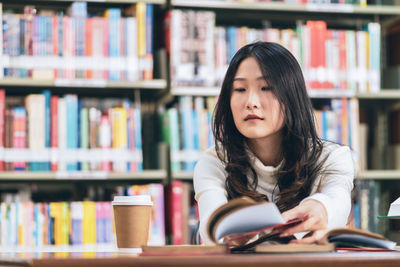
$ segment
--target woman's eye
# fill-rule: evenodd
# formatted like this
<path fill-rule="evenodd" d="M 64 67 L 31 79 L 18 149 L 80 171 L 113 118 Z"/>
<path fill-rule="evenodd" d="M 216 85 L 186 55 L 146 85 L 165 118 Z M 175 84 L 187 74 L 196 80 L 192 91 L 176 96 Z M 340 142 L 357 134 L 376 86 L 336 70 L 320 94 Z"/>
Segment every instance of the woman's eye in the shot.
<path fill-rule="evenodd" d="M 234 91 L 237 92 L 243 92 L 246 90 L 243 88 L 235 88 Z"/>
<path fill-rule="evenodd" d="M 262 91 L 268 91 L 272 90 L 272 87 L 268 86 L 264 87 L 262 87 Z"/>

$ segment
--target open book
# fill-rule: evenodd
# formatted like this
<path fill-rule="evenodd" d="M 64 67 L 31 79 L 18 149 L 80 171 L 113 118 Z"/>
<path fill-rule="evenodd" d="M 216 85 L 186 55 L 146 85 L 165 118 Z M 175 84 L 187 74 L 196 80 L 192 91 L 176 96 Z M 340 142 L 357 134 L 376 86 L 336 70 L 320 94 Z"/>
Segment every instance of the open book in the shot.
<path fill-rule="evenodd" d="M 244 251 L 263 252 L 314 252 L 333 251 L 337 248 L 358 248 L 364 250 L 392 250 L 396 244 L 380 235 L 356 229 L 346 228 L 341 228 L 330 230 L 318 244 L 303 245 L 293 244 L 288 244 L 295 236 L 281 238 L 279 234 L 286 229 L 302 222 L 302 217 L 288 222 L 285 222 L 280 212 L 275 204 L 270 202 L 258 202 L 246 197 L 242 197 L 230 201 L 220 207 L 212 213 L 208 221 L 207 228 L 207 233 L 209 237 L 215 244 L 214 246 L 201 246 L 197 245 L 148 247 L 143 247 L 144 255 L 154 255 L 166 253 L 170 255 L 183 254 L 214 254 L 238 252 Z"/>
<path fill-rule="evenodd" d="M 281 247 L 285 251 L 285 247 L 280 245 L 289 243 L 295 236 L 280 238 L 280 233 L 287 228 L 302 222 L 302 217 L 288 222 L 284 221 L 278 209 L 274 203 L 268 202 L 258 202 L 246 197 L 242 197 L 230 201 L 220 207 L 215 211 L 211 215 L 207 225 L 207 233 L 210 239 L 217 244 L 226 244 L 234 251 L 252 250 L 256 247 L 255 251 L 263 251 L 259 248 L 264 246 L 264 252 L 274 248 L 271 246 Z M 349 228 L 339 228 L 330 230 L 320 242 L 318 248 L 316 245 L 310 246 L 291 246 L 293 250 L 304 251 L 309 251 L 333 250 L 338 247 L 343 248 L 365 248 L 394 249 L 396 243 L 389 240 L 380 235 L 357 229 Z"/>

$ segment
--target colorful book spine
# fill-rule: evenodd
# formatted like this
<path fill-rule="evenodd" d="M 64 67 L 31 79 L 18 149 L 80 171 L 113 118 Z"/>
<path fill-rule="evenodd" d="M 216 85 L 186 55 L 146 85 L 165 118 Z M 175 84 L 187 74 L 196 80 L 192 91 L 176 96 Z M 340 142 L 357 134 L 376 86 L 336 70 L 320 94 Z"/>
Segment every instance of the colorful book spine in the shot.
<path fill-rule="evenodd" d="M 45 146 L 48 150 L 51 146 L 51 92 L 48 90 L 46 90 L 41 93 L 44 95 L 45 99 Z M 41 163 L 41 170 L 44 171 L 50 171 L 50 162 L 45 162 Z"/>
<path fill-rule="evenodd" d="M 65 96 L 66 108 L 67 113 L 66 116 L 67 127 L 66 132 L 66 148 L 69 149 L 77 149 L 78 147 L 78 103 L 77 96 L 75 95 L 70 94 Z M 78 166 L 77 162 L 70 162 L 72 163 L 67 163 L 67 171 L 76 171 L 78 170 Z"/>
<path fill-rule="evenodd" d="M 134 141 L 135 139 L 135 149 L 137 152 L 138 157 L 137 162 L 137 171 L 139 172 L 143 171 L 143 167 L 142 148 L 142 124 L 141 111 L 138 107 L 134 107 L 134 116 L 135 126 L 134 130 L 135 134 Z"/>
<path fill-rule="evenodd" d="M 117 60 L 121 53 L 120 49 L 121 35 L 121 10 L 116 8 L 111 8 L 106 10 L 105 16 L 109 22 L 109 54 L 108 54 L 111 59 L 116 58 Z M 112 61 L 111 68 L 109 75 L 109 80 L 116 81 L 120 80 L 120 72 L 117 70 L 111 70 L 119 64 Z"/>
<path fill-rule="evenodd" d="M 13 147 L 17 149 L 25 149 L 26 147 L 26 111 L 24 107 L 14 107 L 13 111 L 14 115 L 13 132 Z M 14 171 L 25 171 L 26 169 L 26 165 L 24 161 L 19 161 L 21 162 L 14 162 Z"/>
<path fill-rule="evenodd" d="M 5 91 L 4 89 L 0 89 L 0 171 L 3 171 L 4 169 L 4 140 L 5 122 Z"/>

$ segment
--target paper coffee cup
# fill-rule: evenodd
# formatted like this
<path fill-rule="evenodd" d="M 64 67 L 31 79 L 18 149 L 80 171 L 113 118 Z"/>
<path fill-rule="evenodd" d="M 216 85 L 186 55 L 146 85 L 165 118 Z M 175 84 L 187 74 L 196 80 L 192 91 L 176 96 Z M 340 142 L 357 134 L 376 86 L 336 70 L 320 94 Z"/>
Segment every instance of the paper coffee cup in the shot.
<path fill-rule="evenodd" d="M 117 248 L 140 248 L 148 243 L 149 232 L 152 208 L 153 204 L 150 195 L 137 195 L 135 196 L 118 196 L 114 197 L 114 201 L 112 202 L 114 214 L 114 218 L 117 242 Z"/>

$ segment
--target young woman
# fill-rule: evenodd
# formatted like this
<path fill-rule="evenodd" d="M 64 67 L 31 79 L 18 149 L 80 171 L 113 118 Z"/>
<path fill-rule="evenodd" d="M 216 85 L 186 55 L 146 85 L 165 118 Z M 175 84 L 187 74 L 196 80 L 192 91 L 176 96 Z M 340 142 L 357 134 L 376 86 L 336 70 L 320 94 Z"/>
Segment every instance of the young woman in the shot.
<path fill-rule="evenodd" d="M 317 136 L 312 105 L 307 93 L 301 69 L 295 58 L 288 50 L 276 43 L 257 42 L 245 46 L 238 51 L 232 59 L 224 79 L 214 114 L 213 131 L 215 138 L 215 146 L 208 149 L 197 163 L 194 173 L 194 181 L 195 197 L 199 205 L 200 221 L 200 234 L 205 243 L 209 243 L 205 227 L 210 214 L 221 205 L 236 197 L 247 196 L 257 200 L 264 200 L 275 202 L 287 221 L 296 218 L 304 218 L 303 222 L 286 230 L 281 236 L 286 236 L 301 232 L 309 232 L 308 236 L 292 242 L 303 243 L 311 243 L 317 241 L 329 229 L 346 225 L 351 206 L 351 191 L 353 187 L 354 167 L 350 149 L 345 146 L 323 141 Z"/>

